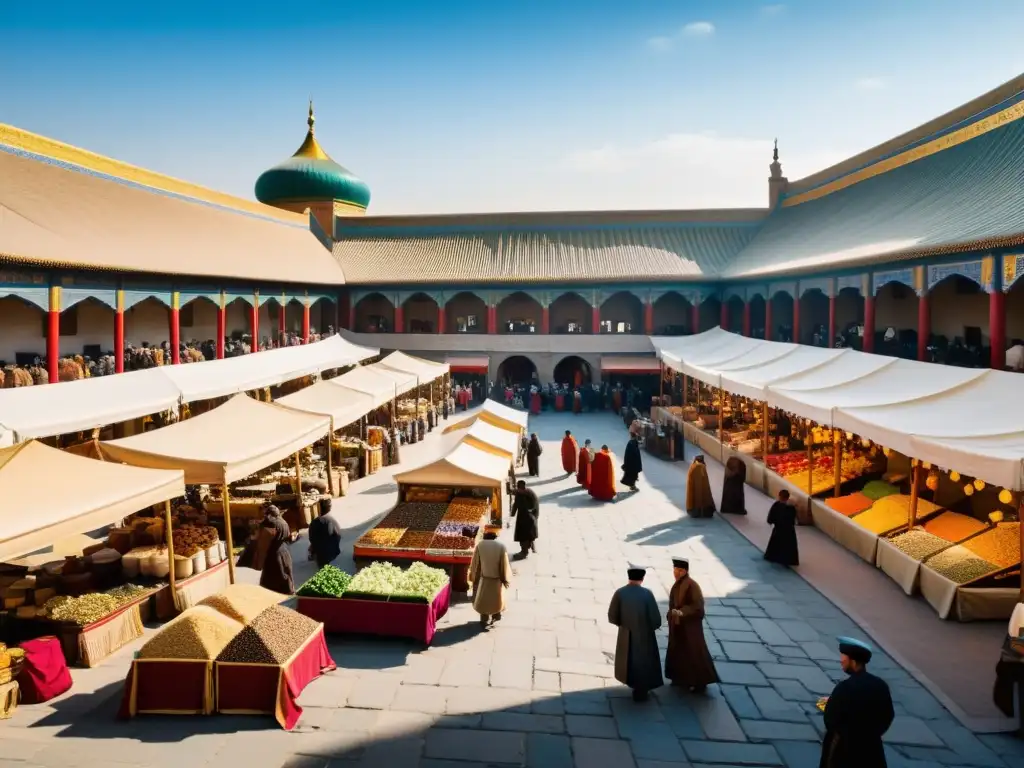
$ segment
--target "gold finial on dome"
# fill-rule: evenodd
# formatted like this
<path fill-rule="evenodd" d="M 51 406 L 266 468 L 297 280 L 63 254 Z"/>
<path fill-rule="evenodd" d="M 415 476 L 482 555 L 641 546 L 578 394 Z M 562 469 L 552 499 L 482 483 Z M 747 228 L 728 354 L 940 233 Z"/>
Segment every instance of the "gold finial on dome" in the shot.
<path fill-rule="evenodd" d="M 322 160 L 330 160 L 329 156 L 320 146 L 315 137 L 315 116 L 312 98 L 310 98 L 307 122 L 308 130 L 305 139 L 299 149 L 294 153 L 293 157 L 301 157 Z"/>

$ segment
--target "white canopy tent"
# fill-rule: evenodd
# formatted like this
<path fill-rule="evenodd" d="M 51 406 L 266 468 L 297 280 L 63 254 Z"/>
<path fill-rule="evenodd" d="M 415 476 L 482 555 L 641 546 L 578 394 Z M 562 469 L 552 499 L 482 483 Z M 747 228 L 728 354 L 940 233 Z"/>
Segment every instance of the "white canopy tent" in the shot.
<path fill-rule="evenodd" d="M 738 356 L 732 357 L 717 364 L 701 365 L 692 365 L 683 360 L 681 368 L 682 372 L 698 380 L 716 387 L 720 386 L 724 375 L 737 371 L 749 371 L 784 359 L 798 350 L 799 345 L 767 342 L 763 341 L 747 349 Z"/>
<path fill-rule="evenodd" d="M 141 467 L 183 470 L 187 484 L 223 484 L 235 481 L 289 457 L 328 434 L 330 419 L 326 416 L 299 411 L 276 403 L 259 402 L 245 395 L 236 395 L 226 403 L 199 416 L 160 429 L 117 440 L 100 442 L 96 445 L 105 459 Z"/>
<path fill-rule="evenodd" d="M 482 420 L 477 420 L 471 426 L 463 438 L 463 442 L 483 450 L 497 451 L 511 459 L 517 456 L 519 449 L 519 436 L 514 432 L 506 430 Z"/>
<path fill-rule="evenodd" d="M 440 485 L 500 488 L 508 476 L 509 464 L 507 459 L 461 442 L 447 456 L 428 464 L 393 476 L 396 483 L 403 484 Z"/>
<path fill-rule="evenodd" d="M 661 358 L 665 366 L 691 377 L 699 370 L 704 375 L 718 366 L 736 359 L 767 342 L 729 334 L 725 334 L 695 342 L 690 348 L 682 350 L 678 354 L 666 351 L 662 353 Z"/>
<path fill-rule="evenodd" d="M 110 524 L 152 505 L 185 494 L 184 474 L 180 469 L 146 469 L 96 461 L 55 449 L 33 440 L 0 450 L 0 498 L 5 499 L 0 515 L 0 563 L 52 545 L 69 537 Z"/>
<path fill-rule="evenodd" d="M 649 338 L 656 351 L 657 357 L 661 357 L 663 352 L 668 353 L 678 358 L 687 353 L 691 353 L 705 345 L 709 345 L 726 338 L 732 338 L 736 336 L 716 326 L 716 327 L 702 333 L 679 337 L 667 336 L 658 336 Z"/>
<path fill-rule="evenodd" d="M 488 397 L 481 406 L 483 410 L 496 416 L 500 419 L 517 424 L 525 431 L 528 424 L 528 415 L 526 412 L 517 410 L 501 404 Z"/>
<path fill-rule="evenodd" d="M 911 437 L 908 454 L 934 463 L 939 466 L 956 470 L 965 474 L 1014 491 L 1024 491 L 1024 431 L 980 437 L 945 438 L 939 439 Z"/>
<path fill-rule="evenodd" d="M 850 350 L 799 346 L 795 349 L 785 353 L 774 360 L 759 364 L 732 369 L 723 368 L 721 375 L 721 386 L 728 391 L 744 397 L 761 400 L 765 400 L 767 388 L 777 383 L 783 384 L 795 376 L 829 365 Z"/>
<path fill-rule="evenodd" d="M 400 351 L 395 351 L 381 360 L 378 365 L 402 372 L 414 374 L 418 379 L 420 385 L 427 384 L 449 372 L 449 365 L 445 363 L 439 363 L 408 355 Z"/>
<path fill-rule="evenodd" d="M 390 402 L 397 397 L 417 387 L 417 380 L 415 375 L 397 371 L 375 364 L 367 366 L 360 366 L 329 382 L 373 396 L 375 408 Z"/>
<path fill-rule="evenodd" d="M 318 382 L 295 393 L 282 397 L 274 402 L 301 411 L 329 416 L 333 421 L 333 429 L 339 429 L 360 419 L 376 407 L 374 397 L 369 394 L 337 384 L 335 379 Z"/>

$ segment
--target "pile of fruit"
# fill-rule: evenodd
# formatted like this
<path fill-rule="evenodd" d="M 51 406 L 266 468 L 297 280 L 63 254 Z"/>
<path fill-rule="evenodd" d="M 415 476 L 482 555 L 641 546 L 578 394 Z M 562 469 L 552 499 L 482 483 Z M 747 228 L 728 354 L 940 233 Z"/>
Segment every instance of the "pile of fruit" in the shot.
<path fill-rule="evenodd" d="M 219 534 L 213 526 L 196 526 L 188 524 L 174 529 L 172 535 L 175 556 L 186 558 L 191 558 L 199 552 L 217 544 L 219 540 Z"/>
<path fill-rule="evenodd" d="M 300 587 L 297 594 L 301 596 L 320 597 L 340 597 L 347 589 L 352 579 L 351 575 L 331 565 L 326 565 Z"/>
<path fill-rule="evenodd" d="M 375 563 L 360 571 L 349 584 L 345 594 L 348 597 L 363 596 L 382 597 L 429 602 L 443 587 L 449 581 L 445 570 L 430 567 L 420 562 L 415 562 L 406 571 L 389 563 Z"/>

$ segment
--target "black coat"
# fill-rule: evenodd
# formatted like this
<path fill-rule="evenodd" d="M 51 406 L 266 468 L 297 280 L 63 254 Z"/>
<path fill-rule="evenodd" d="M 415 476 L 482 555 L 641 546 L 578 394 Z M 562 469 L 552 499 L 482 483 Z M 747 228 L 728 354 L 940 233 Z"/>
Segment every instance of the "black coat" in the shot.
<path fill-rule="evenodd" d="M 537 439 L 531 439 L 526 450 L 528 469 L 530 476 L 539 476 L 539 458 L 542 453 L 542 447 Z"/>
<path fill-rule="evenodd" d="M 515 498 L 511 512 L 511 516 L 516 520 L 514 531 L 514 541 L 521 543 L 529 543 L 539 538 L 539 501 L 535 492 L 529 488 L 516 492 Z"/>
<path fill-rule="evenodd" d="M 341 554 L 342 529 L 333 514 L 329 513 L 318 517 L 310 523 L 308 531 L 310 547 L 319 568 L 330 563 Z"/>
<path fill-rule="evenodd" d="M 733 456 L 728 459 L 725 467 L 721 507 L 721 513 L 745 515 L 745 493 L 746 465 L 740 458 Z"/>
<path fill-rule="evenodd" d="M 629 440 L 626 447 L 622 467 L 623 473 L 622 484 L 629 486 L 634 485 L 639 475 L 642 471 L 642 459 L 638 441 L 634 438 Z"/>
<path fill-rule="evenodd" d="M 780 501 L 776 501 L 769 510 L 767 521 L 773 528 L 764 556 L 765 560 L 783 565 L 794 566 L 799 564 L 799 559 L 797 537 L 795 530 L 797 516 L 796 509 L 791 504 Z"/>
<path fill-rule="evenodd" d="M 882 738 L 894 720 L 894 710 L 888 685 L 882 680 L 863 669 L 837 684 L 828 700 L 824 713 L 825 734 L 819 768 L 887 768 Z"/>

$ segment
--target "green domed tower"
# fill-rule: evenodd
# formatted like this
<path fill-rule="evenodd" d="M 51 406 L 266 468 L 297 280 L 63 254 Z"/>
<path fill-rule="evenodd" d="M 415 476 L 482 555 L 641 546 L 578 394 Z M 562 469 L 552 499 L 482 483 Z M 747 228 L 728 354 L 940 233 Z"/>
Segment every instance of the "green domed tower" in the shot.
<path fill-rule="evenodd" d="M 321 147 L 315 137 L 315 119 L 312 101 L 310 101 L 307 134 L 301 146 L 292 156 L 261 174 L 255 183 L 255 196 L 262 203 L 297 212 L 311 211 L 327 234 L 333 232 L 333 216 L 363 216 L 370 201 L 370 188 L 351 172 L 333 160 Z"/>

